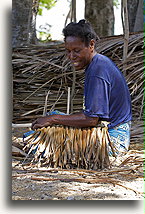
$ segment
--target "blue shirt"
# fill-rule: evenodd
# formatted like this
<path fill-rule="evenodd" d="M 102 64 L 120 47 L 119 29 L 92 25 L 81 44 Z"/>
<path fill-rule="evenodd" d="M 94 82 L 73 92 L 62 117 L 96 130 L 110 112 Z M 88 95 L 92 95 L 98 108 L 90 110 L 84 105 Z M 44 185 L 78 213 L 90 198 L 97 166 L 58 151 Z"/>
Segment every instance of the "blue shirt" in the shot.
<path fill-rule="evenodd" d="M 131 100 L 129 90 L 126 82 L 121 72 L 113 62 L 107 57 L 100 54 L 96 54 L 93 58 L 91 63 L 87 67 L 85 71 L 85 77 L 84 96 L 85 100 L 84 105 L 85 108 L 83 113 L 90 117 L 98 117 L 103 120 L 110 122 L 107 128 L 111 128 L 121 123 L 130 121 L 132 119 L 131 106 Z"/>

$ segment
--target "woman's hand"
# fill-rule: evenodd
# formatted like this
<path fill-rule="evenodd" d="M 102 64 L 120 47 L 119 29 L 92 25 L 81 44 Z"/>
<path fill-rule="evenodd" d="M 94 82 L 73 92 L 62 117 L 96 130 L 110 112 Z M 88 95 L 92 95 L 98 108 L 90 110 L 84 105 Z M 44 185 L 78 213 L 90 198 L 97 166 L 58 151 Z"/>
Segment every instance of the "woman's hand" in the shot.
<path fill-rule="evenodd" d="M 46 117 L 42 117 L 38 118 L 33 122 L 32 123 L 31 129 L 34 130 L 39 128 L 46 127 L 52 125 L 52 116 L 44 116 Z"/>

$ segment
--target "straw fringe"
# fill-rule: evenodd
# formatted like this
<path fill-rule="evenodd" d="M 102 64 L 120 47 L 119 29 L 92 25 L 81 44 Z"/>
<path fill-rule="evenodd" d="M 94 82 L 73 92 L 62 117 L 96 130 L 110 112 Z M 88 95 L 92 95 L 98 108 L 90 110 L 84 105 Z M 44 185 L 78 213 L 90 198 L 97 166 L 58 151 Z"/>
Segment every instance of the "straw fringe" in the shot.
<path fill-rule="evenodd" d="M 36 130 L 33 134 L 25 139 L 24 143 L 27 143 L 23 150 L 29 149 L 28 154 L 33 153 L 34 157 L 33 162 L 37 163 L 39 159 L 39 164 L 43 165 L 47 165 L 50 167 L 73 168 L 97 169 L 109 167 L 110 165 L 108 150 L 108 146 L 110 142 L 107 126 L 103 127 L 83 128 L 76 128 L 60 126 L 49 126 L 49 127 Z M 114 152 L 111 146 L 113 154 Z"/>

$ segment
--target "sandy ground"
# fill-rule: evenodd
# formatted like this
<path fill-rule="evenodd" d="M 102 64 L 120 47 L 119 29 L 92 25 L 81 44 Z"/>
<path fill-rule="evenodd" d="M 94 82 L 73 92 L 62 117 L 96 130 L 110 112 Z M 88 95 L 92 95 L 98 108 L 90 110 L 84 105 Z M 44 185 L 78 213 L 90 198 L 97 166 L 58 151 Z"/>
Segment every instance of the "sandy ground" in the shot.
<path fill-rule="evenodd" d="M 105 169 L 100 171 L 74 170 L 67 170 L 55 169 L 44 167 L 39 167 L 35 166 L 31 167 L 26 165 L 22 166 L 22 160 L 17 157 L 13 157 L 12 162 L 12 200 L 143 200 L 144 196 L 143 193 L 143 145 L 140 145 L 140 149 L 132 148 L 127 155 L 123 157 L 119 157 L 117 161 L 115 161 L 110 169 Z M 27 130 L 18 130 L 13 133 L 18 138 L 21 133 Z M 121 166 L 119 166 L 122 161 L 127 160 L 128 156 L 131 159 Z"/>

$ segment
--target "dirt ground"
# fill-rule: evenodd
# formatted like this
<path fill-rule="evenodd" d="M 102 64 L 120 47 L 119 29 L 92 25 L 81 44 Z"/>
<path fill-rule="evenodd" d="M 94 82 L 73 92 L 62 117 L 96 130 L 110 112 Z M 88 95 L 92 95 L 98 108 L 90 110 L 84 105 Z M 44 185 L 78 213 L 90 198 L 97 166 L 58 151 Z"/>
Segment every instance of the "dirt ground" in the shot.
<path fill-rule="evenodd" d="M 53 169 L 51 168 L 26 165 L 22 165 L 23 158 L 13 156 L 12 163 L 12 200 L 143 200 L 144 196 L 143 191 L 143 144 L 139 144 L 138 148 L 136 143 L 135 146 L 131 146 L 130 150 L 124 157 L 120 157 L 116 160 L 112 159 L 112 166 L 110 169 L 106 169 L 98 171 L 79 169 L 81 170 L 69 170 Z M 28 130 L 25 129 L 14 129 L 13 134 L 19 141 L 22 134 Z"/>

